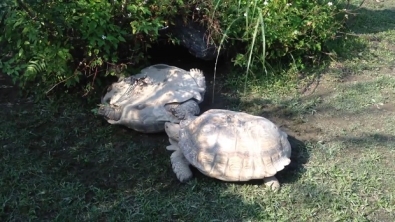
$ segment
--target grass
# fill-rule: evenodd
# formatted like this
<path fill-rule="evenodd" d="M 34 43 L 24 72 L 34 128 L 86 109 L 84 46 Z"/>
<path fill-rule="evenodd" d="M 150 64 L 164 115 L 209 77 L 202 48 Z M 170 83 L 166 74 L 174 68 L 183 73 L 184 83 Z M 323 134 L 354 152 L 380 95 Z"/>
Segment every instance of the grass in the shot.
<path fill-rule="evenodd" d="M 7 103 L 7 89 L 3 88 L 0 112 L 2 119 L 0 123 L 0 221 L 7 221 L 392 221 L 395 216 L 395 183 L 394 179 L 395 135 L 395 70 L 395 24 L 391 18 L 395 13 L 391 7 L 395 2 L 391 0 L 383 3 L 366 3 L 367 7 L 361 10 L 362 15 L 354 19 L 350 27 L 367 48 L 344 48 L 345 54 L 335 61 L 304 91 L 294 87 L 301 83 L 281 84 L 275 91 L 255 84 L 247 97 L 235 92 L 221 94 L 223 107 L 265 116 L 274 121 L 290 134 L 294 150 L 291 166 L 277 175 L 283 187 L 278 193 L 269 192 L 259 181 L 244 183 L 225 183 L 204 176 L 195 171 L 195 177 L 189 184 L 180 184 L 171 169 L 170 154 L 165 148 L 168 142 L 164 134 L 140 134 L 124 128 L 110 125 L 90 112 L 92 107 L 80 101 L 65 97 L 61 102 L 13 100 L 12 104 Z M 375 24 L 373 32 L 369 24 Z"/>

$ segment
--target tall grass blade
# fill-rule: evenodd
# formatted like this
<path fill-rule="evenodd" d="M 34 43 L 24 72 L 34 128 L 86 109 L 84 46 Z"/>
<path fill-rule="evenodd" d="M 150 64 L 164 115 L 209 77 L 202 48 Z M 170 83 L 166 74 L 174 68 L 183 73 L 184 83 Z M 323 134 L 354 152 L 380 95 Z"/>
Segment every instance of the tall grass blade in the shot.
<path fill-rule="evenodd" d="M 236 18 L 238 19 L 233 20 L 230 24 L 225 31 L 225 32 L 222 37 L 219 45 L 217 54 L 214 69 L 213 85 L 212 92 L 212 103 L 214 103 L 215 99 L 215 91 L 216 77 L 216 73 L 218 60 L 223 43 L 224 42 L 226 37 L 229 30 L 236 21 L 240 19 L 241 18 Z"/>
<path fill-rule="evenodd" d="M 265 72 L 266 76 L 267 74 L 267 70 L 265 65 L 266 55 L 266 45 L 265 30 L 263 16 L 261 12 L 259 14 L 259 19 L 262 25 L 261 26 L 262 43 L 262 60 L 263 68 Z"/>
<path fill-rule="evenodd" d="M 246 93 L 247 85 L 248 76 L 249 70 L 251 64 L 253 51 L 256 39 L 257 38 L 258 28 L 262 21 L 259 22 L 259 16 L 258 18 L 255 27 L 252 40 L 250 47 L 249 58 L 248 58 L 246 74 L 244 88 L 244 94 Z M 262 17 L 262 15 L 261 11 L 257 12 L 259 13 L 260 17 Z"/>

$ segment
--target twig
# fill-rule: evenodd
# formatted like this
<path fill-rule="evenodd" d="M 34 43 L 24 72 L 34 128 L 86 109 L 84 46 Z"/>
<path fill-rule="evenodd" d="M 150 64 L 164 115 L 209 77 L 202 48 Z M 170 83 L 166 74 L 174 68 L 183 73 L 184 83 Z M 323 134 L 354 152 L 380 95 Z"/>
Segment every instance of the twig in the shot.
<path fill-rule="evenodd" d="M 57 86 L 60 84 L 65 82 L 75 76 L 76 76 L 77 72 L 73 72 L 75 73 L 71 76 L 57 83 L 48 90 L 46 91 L 46 95 L 47 94 L 51 91 Z"/>
<path fill-rule="evenodd" d="M 80 66 L 84 63 L 85 59 L 78 65 L 78 66 L 75 70 L 73 75 L 59 82 L 54 85 L 48 90 L 46 91 L 46 95 L 47 94 L 60 84 L 65 82 L 73 77 L 75 77 L 77 75 L 77 71 Z"/>
<path fill-rule="evenodd" d="M 358 8 L 362 7 L 363 3 L 364 5 L 365 0 L 362 0 L 362 1 L 359 6 Z"/>
<path fill-rule="evenodd" d="M 92 82 L 91 81 L 91 86 L 93 89 L 95 79 L 97 75 L 98 71 L 98 67 L 96 65 L 95 70 Z M 87 94 L 88 96 L 88 94 L 90 90 L 88 90 L 83 96 L 84 98 Z"/>

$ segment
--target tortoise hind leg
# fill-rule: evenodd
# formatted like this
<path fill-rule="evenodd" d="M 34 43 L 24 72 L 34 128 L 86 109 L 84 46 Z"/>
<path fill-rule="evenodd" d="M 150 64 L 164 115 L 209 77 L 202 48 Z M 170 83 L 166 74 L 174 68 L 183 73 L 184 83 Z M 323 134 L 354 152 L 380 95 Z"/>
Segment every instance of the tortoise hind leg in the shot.
<path fill-rule="evenodd" d="M 98 111 L 98 115 L 104 116 L 103 117 L 106 119 L 112 122 L 116 122 L 119 121 L 122 115 L 122 108 L 120 107 L 116 107 L 108 105 L 101 105 Z"/>
<path fill-rule="evenodd" d="M 181 150 L 177 150 L 173 152 L 170 158 L 171 158 L 172 167 L 173 171 L 176 175 L 179 181 L 183 183 L 189 181 L 192 177 L 193 176 L 192 172 L 189 167 L 189 163 L 185 158 Z"/>
<path fill-rule="evenodd" d="M 265 186 L 270 188 L 275 191 L 279 189 L 280 188 L 280 184 L 278 180 L 275 176 L 271 176 L 273 177 L 267 177 L 263 179 L 264 181 Z"/>

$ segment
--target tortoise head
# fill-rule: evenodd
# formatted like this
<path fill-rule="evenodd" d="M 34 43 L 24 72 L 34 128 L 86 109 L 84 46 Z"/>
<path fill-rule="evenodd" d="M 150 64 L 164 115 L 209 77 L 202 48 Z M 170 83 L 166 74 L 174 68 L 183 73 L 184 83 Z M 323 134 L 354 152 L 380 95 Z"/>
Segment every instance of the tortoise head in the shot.
<path fill-rule="evenodd" d="M 169 138 L 177 142 L 178 142 L 180 138 L 179 135 L 180 129 L 180 125 L 175 123 L 167 122 L 165 124 L 165 131 Z"/>

